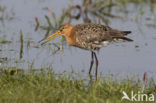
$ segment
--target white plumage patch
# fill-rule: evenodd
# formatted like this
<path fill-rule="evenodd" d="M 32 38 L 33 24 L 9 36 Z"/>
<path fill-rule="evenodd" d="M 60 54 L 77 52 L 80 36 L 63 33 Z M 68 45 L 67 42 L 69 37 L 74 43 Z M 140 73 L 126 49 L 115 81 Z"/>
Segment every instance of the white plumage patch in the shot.
<path fill-rule="evenodd" d="M 99 46 L 99 47 L 106 46 L 110 43 L 109 41 L 105 41 L 99 42 L 100 41 L 96 41 L 93 43 Z"/>
<path fill-rule="evenodd" d="M 125 42 L 125 40 L 121 39 L 114 38 L 113 41 L 116 42 Z"/>
<path fill-rule="evenodd" d="M 111 42 L 107 41 L 103 41 L 102 44 L 104 46 L 106 46 Z"/>

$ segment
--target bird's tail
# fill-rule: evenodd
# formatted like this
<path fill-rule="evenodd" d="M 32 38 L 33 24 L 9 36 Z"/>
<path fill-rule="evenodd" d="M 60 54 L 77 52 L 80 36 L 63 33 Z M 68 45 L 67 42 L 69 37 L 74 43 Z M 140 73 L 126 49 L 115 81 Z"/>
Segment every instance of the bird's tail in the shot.
<path fill-rule="evenodd" d="M 131 33 L 131 31 L 121 31 L 126 35 L 127 35 Z"/>

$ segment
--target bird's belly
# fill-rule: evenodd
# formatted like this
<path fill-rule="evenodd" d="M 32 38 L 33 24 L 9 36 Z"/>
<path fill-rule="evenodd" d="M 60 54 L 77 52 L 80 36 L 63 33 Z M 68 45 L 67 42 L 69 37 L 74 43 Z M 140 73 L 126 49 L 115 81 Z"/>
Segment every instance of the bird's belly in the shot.
<path fill-rule="evenodd" d="M 93 50 L 99 50 L 101 47 L 106 46 L 111 42 L 108 41 L 104 41 L 100 42 L 97 41 L 89 43 L 85 42 L 80 42 L 82 43 L 75 46 L 83 49 L 95 51 Z"/>
<path fill-rule="evenodd" d="M 108 41 L 104 41 L 98 42 L 100 41 L 97 41 L 93 42 L 93 43 L 100 47 L 106 46 L 110 44 L 110 42 Z"/>

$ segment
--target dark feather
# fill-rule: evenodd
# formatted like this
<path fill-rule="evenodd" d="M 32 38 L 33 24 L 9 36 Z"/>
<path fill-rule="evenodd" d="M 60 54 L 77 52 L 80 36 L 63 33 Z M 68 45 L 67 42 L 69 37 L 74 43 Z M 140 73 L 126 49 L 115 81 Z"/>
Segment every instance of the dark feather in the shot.
<path fill-rule="evenodd" d="M 123 31 L 125 34 L 126 35 L 130 34 L 132 32 L 130 31 Z"/>

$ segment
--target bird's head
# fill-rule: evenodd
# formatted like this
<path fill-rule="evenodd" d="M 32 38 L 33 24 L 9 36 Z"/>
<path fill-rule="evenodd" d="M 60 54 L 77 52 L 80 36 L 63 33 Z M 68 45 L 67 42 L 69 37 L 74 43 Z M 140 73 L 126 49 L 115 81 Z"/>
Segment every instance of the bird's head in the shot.
<path fill-rule="evenodd" d="M 47 37 L 46 40 L 49 41 L 61 35 L 65 36 L 69 36 L 71 32 L 71 30 L 73 27 L 73 26 L 69 24 L 65 24 L 61 26 L 59 30 L 55 33 Z"/>

